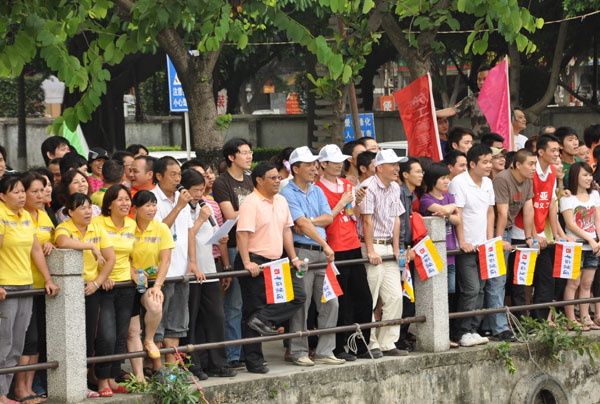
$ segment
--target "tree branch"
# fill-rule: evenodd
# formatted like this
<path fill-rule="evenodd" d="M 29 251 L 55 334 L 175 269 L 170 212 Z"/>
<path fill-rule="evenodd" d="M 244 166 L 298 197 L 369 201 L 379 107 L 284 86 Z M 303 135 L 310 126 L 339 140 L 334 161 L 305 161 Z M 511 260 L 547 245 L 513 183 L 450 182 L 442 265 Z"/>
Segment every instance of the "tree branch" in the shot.
<path fill-rule="evenodd" d="M 568 84 L 564 82 L 560 79 L 558 79 L 558 84 L 562 87 L 568 92 L 575 98 L 580 101 L 587 107 L 596 112 L 600 112 L 600 106 L 594 104 L 589 100 L 579 95 L 576 91 L 572 90 Z"/>

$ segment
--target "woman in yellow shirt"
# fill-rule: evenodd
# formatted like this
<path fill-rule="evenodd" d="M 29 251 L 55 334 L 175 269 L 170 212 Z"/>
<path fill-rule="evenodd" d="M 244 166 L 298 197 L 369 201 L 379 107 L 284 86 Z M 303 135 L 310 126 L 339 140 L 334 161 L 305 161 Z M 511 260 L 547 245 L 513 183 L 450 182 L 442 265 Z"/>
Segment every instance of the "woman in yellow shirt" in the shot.
<path fill-rule="evenodd" d="M 167 225 L 154 219 L 157 211 L 157 200 L 155 195 L 149 191 L 143 190 L 136 193 L 133 199 L 134 213 L 137 226 L 134 247 L 132 255 L 132 266 L 134 270 L 143 269 L 149 279 L 155 279 L 154 285 L 145 292 L 141 299 L 144 328 L 144 342 L 143 346 L 153 360 L 153 370 L 158 370 L 161 366 L 160 354 L 154 342 L 154 335 L 161 321 L 162 313 L 163 294 L 161 289 L 166 277 L 171 260 L 171 251 L 175 246 L 171 233 Z M 139 351 L 142 347 L 140 338 L 141 330 L 140 319 L 133 317 L 130 327 L 130 337 L 128 341 L 128 351 Z M 134 373 L 138 378 L 143 379 L 142 361 L 132 361 Z"/>
<path fill-rule="evenodd" d="M 54 226 L 50 218 L 44 209 L 45 189 L 48 180 L 36 171 L 25 172 L 21 177 L 21 181 L 24 187 L 26 195 L 26 200 L 24 208 L 31 216 L 38 240 L 41 245 L 44 255 L 48 256 L 55 248 L 51 241 L 53 240 Z M 45 317 L 45 299 L 43 295 L 33 296 L 32 315 L 25 338 L 25 343 L 22 356 L 17 365 L 37 364 L 40 351 L 45 349 L 46 340 Z M 32 388 L 35 371 L 15 373 L 14 396 L 20 401 L 26 401 L 30 398 L 38 398 Z M 34 289 L 44 288 L 44 278 L 33 261 L 31 267 Z"/>
<path fill-rule="evenodd" d="M 115 264 L 115 254 L 112 240 L 102 226 L 92 222 L 92 204 L 89 196 L 79 193 L 75 193 L 70 195 L 65 205 L 65 209 L 70 218 L 58 226 L 55 231 L 55 245 L 60 248 L 83 250 L 84 271 L 83 276 L 85 284 L 86 338 L 86 352 L 88 358 L 93 355 L 94 342 L 98 326 L 98 321 L 100 306 L 104 294 L 99 290 L 101 286 L 105 289 L 109 287 L 111 283 L 105 283 Z M 88 397 L 98 397 L 98 393 L 88 392 Z"/>
<path fill-rule="evenodd" d="M 96 342 L 96 355 L 101 356 L 125 353 L 127 336 L 136 293 L 136 289 L 132 287 L 113 289 L 115 282 L 131 281 L 137 277 L 132 272 L 130 261 L 130 256 L 133 250 L 136 225 L 135 221 L 128 217 L 131 207 L 131 198 L 128 189 L 119 183 L 110 187 L 104 195 L 102 206 L 102 215 L 94 218 L 92 222 L 103 228 L 112 240 L 114 246 L 116 261 L 114 268 L 103 285 L 105 292 L 101 303 L 99 324 Z M 95 373 L 98 379 L 98 391 L 101 397 L 109 397 L 114 393 L 127 392 L 115 382 L 115 378 L 119 377 L 121 372 L 121 360 L 95 364 Z"/>
<path fill-rule="evenodd" d="M 4 175 L 0 182 L 0 311 L 4 317 L 0 323 L 0 368 L 11 367 L 16 365 L 22 353 L 26 331 L 30 322 L 33 301 L 32 297 L 6 298 L 6 292 L 32 289 L 33 279 L 31 268 L 32 260 L 39 270 L 44 280 L 44 287 L 48 295 L 53 296 L 58 292 L 58 288 L 52 281 L 41 246 L 35 233 L 35 228 L 30 214 L 23 209 L 26 199 L 25 188 L 17 175 Z M 0 375 L 0 403 L 5 403 L 9 401 L 7 397 L 13 374 Z"/>

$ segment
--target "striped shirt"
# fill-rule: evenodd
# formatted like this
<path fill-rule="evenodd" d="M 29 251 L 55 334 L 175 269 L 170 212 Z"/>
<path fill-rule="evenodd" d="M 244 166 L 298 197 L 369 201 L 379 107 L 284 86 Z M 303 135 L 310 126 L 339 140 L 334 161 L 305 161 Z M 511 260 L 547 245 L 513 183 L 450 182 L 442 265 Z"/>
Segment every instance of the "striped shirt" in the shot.
<path fill-rule="evenodd" d="M 372 215 L 373 231 L 373 239 L 388 239 L 393 237 L 393 230 L 396 217 L 400 216 L 405 210 L 400 199 L 400 186 L 395 182 L 391 182 L 387 188 L 376 174 L 362 182 L 361 187 L 367 187 L 366 194 L 361 205 L 361 219 L 357 223 L 357 230 L 360 237 L 364 237 L 362 215 Z"/>
<path fill-rule="evenodd" d="M 218 226 L 220 227 L 224 224 L 222 213 L 219 204 L 215 200 L 210 197 L 204 196 L 203 199 L 212 209 L 214 218 Z M 217 245 L 213 245 L 212 250 L 213 258 L 217 258 L 221 256 L 220 250 Z"/>

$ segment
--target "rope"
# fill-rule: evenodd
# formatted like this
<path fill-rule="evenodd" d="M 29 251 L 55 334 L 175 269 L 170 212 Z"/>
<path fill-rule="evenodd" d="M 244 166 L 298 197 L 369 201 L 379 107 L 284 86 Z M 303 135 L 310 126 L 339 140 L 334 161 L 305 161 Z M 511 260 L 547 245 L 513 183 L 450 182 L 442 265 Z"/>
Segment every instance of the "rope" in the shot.
<path fill-rule="evenodd" d="M 204 394 L 203 390 L 195 376 L 190 372 L 189 376 L 195 385 L 201 396 L 201 402 L 208 404 L 209 404 L 204 395 Z M 179 365 L 183 366 L 184 362 L 183 357 L 186 354 L 182 354 L 178 351 L 177 347 L 174 347 L 175 351 L 175 356 L 177 361 L 176 365 L 179 366 Z"/>
<path fill-rule="evenodd" d="M 374 369 L 377 382 L 380 382 L 380 379 L 377 367 L 377 362 L 373 356 L 368 343 L 365 339 L 359 324 L 358 323 L 354 323 L 356 330 L 353 334 L 350 335 L 347 341 L 347 345 L 344 346 L 344 350 L 348 353 L 349 350 L 356 354 L 358 350 L 356 339 L 359 338 L 361 339 L 367 348 L 369 355 L 372 360 L 373 367 Z"/>
<path fill-rule="evenodd" d="M 510 331 L 512 332 L 517 341 L 525 344 L 527 348 L 530 361 L 532 361 L 541 373 L 546 374 L 545 370 L 540 366 L 534 358 L 531 348 L 530 343 L 534 342 L 534 338 L 528 334 L 524 327 L 521 325 L 520 321 L 514 314 L 510 312 L 508 306 L 504 306 Z"/>

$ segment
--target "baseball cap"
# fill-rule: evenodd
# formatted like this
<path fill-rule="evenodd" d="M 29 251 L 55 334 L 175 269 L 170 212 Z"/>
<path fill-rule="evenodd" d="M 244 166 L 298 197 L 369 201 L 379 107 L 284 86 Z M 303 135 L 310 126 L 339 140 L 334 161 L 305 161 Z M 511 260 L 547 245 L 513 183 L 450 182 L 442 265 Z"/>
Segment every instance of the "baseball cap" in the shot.
<path fill-rule="evenodd" d="M 404 162 L 409 159 L 406 157 L 398 157 L 393 149 L 383 149 L 378 152 L 375 159 L 374 166 L 376 167 L 381 164 L 395 163 L 400 162 Z"/>
<path fill-rule="evenodd" d="M 496 156 L 500 154 L 505 154 L 507 153 L 507 149 L 503 148 L 500 149 L 500 148 L 491 147 L 492 153 L 492 157 Z"/>
<path fill-rule="evenodd" d="M 333 144 L 328 144 L 323 147 L 320 151 L 319 156 L 319 162 L 330 162 L 339 163 L 343 162 L 349 158 L 351 158 L 351 156 L 343 154 L 341 150 L 337 145 Z"/>
<path fill-rule="evenodd" d="M 102 158 L 109 159 L 108 152 L 104 149 L 100 147 L 90 148 L 88 155 L 88 160 L 91 164 L 91 162 Z"/>
<path fill-rule="evenodd" d="M 307 163 L 316 161 L 320 156 L 313 155 L 310 149 L 306 146 L 302 146 L 293 150 L 288 161 L 292 165 L 297 162 L 307 162 Z"/>

